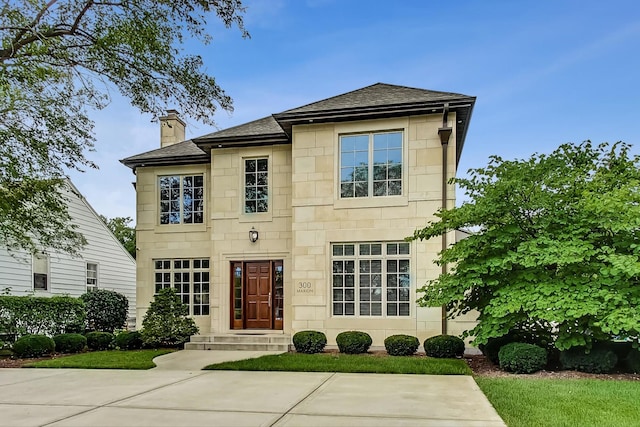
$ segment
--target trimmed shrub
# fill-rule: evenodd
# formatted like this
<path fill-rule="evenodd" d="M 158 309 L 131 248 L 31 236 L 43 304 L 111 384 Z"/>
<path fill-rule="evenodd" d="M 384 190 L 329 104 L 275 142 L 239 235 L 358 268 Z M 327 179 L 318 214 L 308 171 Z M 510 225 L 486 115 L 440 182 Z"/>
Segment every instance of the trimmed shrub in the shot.
<path fill-rule="evenodd" d="M 183 304 L 181 300 L 172 288 L 166 288 L 161 290 L 155 295 L 153 300 L 143 319 L 141 335 L 144 345 L 151 347 L 176 347 L 180 346 L 189 340 L 190 336 L 196 334 L 200 331 L 192 318 L 188 317 L 189 310 L 187 305 Z"/>
<path fill-rule="evenodd" d="M 398 335 L 394 335 L 387 337 L 384 341 L 385 348 L 388 354 L 394 356 L 406 356 L 413 355 L 417 350 L 420 344 L 418 338 L 408 335 L 404 335 L 400 334 Z"/>
<path fill-rule="evenodd" d="M 55 349 L 55 342 L 50 337 L 43 335 L 25 335 L 17 340 L 13 345 L 13 351 L 15 355 L 21 358 L 30 357 L 38 357 L 52 353 Z"/>
<path fill-rule="evenodd" d="M 103 289 L 97 289 L 84 294 L 79 298 L 84 301 L 87 314 L 87 329 L 91 331 L 97 331 L 112 332 L 116 329 L 122 328 L 125 324 L 127 319 L 128 305 L 128 301 L 125 296 L 115 291 Z"/>
<path fill-rule="evenodd" d="M 510 343 L 503 346 L 499 352 L 499 362 L 500 368 L 508 372 L 530 374 L 538 371 L 544 368 L 547 363 L 547 351 L 543 348 L 533 344 L 523 343 Z"/>
<path fill-rule="evenodd" d="M 293 343 L 297 352 L 310 354 L 319 353 L 323 351 L 327 341 L 326 335 L 324 333 L 317 331 L 300 331 L 293 335 Z"/>
<path fill-rule="evenodd" d="M 627 355 L 624 361 L 625 370 L 632 373 L 640 373 L 640 349 L 632 349 Z"/>
<path fill-rule="evenodd" d="M 88 348 L 92 350 L 106 350 L 110 348 L 112 344 L 114 339 L 114 335 L 110 332 L 106 332 L 94 331 L 86 334 L 87 344 Z"/>
<path fill-rule="evenodd" d="M 439 335 L 428 338 L 424 342 L 424 348 L 427 356 L 437 358 L 459 358 L 464 355 L 465 345 L 462 339 L 458 337 L 449 335 Z"/>
<path fill-rule="evenodd" d="M 346 331 L 337 335 L 336 340 L 340 352 L 348 354 L 359 354 L 367 352 L 372 343 L 372 339 L 369 334 L 359 331 Z"/>
<path fill-rule="evenodd" d="M 55 344 L 56 351 L 63 353 L 77 353 L 83 351 L 87 343 L 87 339 L 83 335 L 75 333 L 65 334 L 57 335 L 53 337 Z"/>
<path fill-rule="evenodd" d="M 557 352 L 554 345 L 554 339 L 552 333 L 542 328 L 538 327 L 531 330 L 513 329 L 506 334 L 500 337 L 490 338 L 486 344 L 478 346 L 479 348 L 486 357 L 494 364 L 499 365 L 499 350 L 506 344 L 514 342 L 533 344 L 546 349 L 549 355 L 554 354 L 557 358 Z"/>
<path fill-rule="evenodd" d="M 122 350 L 131 350 L 138 349 L 142 348 L 143 343 L 142 338 L 140 333 L 136 331 L 122 331 L 115 335 L 114 342 L 114 346 Z"/>
<path fill-rule="evenodd" d="M 51 336 L 66 333 L 83 331 L 86 314 L 84 304 L 80 299 L 67 296 L 41 297 L 0 295 L 0 330 L 4 339 L 12 342 L 19 337 L 26 335 L 46 335 Z"/>
<path fill-rule="evenodd" d="M 594 347 L 588 354 L 586 348 L 582 347 L 574 347 L 566 351 L 560 352 L 560 361 L 563 369 L 580 371 L 590 373 L 605 373 L 609 372 L 616 366 L 618 359 L 615 353 L 608 349 L 600 347 Z"/>

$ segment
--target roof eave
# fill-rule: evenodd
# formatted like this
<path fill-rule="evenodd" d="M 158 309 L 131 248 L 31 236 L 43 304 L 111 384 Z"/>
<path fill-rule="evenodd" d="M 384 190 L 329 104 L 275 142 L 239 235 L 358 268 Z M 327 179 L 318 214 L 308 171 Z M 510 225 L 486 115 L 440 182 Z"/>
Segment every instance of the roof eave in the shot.
<path fill-rule="evenodd" d="M 158 158 L 144 159 L 135 159 L 131 160 L 127 159 L 120 160 L 121 163 L 135 171 L 135 169 L 139 167 L 160 166 L 180 165 L 189 164 L 195 164 L 210 163 L 210 157 L 205 155 L 192 155 L 190 156 L 174 156 Z"/>

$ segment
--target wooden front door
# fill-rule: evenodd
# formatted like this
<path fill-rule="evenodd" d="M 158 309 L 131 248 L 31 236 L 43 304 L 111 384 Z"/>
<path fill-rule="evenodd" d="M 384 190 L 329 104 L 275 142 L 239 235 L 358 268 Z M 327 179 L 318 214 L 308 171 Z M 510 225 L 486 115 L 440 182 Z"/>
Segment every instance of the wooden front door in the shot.
<path fill-rule="evenodd" d="M 272 275 L 270 262 L 247 262 L 245 265 L 245 305 L 244 309 L 245 313 L 245 327 L 249 329 L 259 329 L 263 328 L 268 329 L 272 329 Z"/>

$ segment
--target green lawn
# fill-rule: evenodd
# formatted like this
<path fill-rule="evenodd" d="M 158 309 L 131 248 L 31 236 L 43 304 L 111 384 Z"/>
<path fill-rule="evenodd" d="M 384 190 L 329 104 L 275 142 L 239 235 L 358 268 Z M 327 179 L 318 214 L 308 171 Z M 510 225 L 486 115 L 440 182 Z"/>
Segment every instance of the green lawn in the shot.
<path fill-rule="evenodd" d="M 204 369 L 215 370 L 275 371 L 326 372 L 369 373 L 411 374 L 454 375 L 470 375 L 471 371 L 463 360 L 453 359 L 438 359 L 412 356 L 406 357 L 396 356 L 382 357 L 368 354 L 360 355 L 353 355 L 334 353 L 306 354 L 295 353 L 286 353 L 278 355 L 270 355 L 246 360 L 209 365 Z"/>
<path fill-rule="evenodd" d="M 54 359 L 39 361 L 25 365 L 25 367 L 44 368 L 70 368 L 93 369 L 149 369 L 157 366 L 152 362 L 152 358 L 175 351 L 170 349 L 156 349 L 154 350 L 138 350 L 122 351 L 118 350 L 98 351 L 65 356 Z"/>
<path fill-rule="evenodd" d="M 640 426 L 640 382 L 586 379 L 537 379 L 476 377 L 477 383 L 509 427 L 534 426 L 547 426 L 551 427 L 562 426 L 570 427 L 579 426 Z"/>

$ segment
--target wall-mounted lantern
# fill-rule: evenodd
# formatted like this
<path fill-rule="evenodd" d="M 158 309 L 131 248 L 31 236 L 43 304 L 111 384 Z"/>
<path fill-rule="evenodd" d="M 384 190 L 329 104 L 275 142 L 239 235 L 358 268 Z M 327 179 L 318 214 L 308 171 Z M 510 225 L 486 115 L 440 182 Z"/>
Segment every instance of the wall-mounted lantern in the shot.
<path fill-rule="evenodd" d="M 256 231 L 254 227 L 253 226 L 249 232 L 249 238 L 252 243 L 255 243 L 259 238 L 259 234 L 257 230 Z"/>

